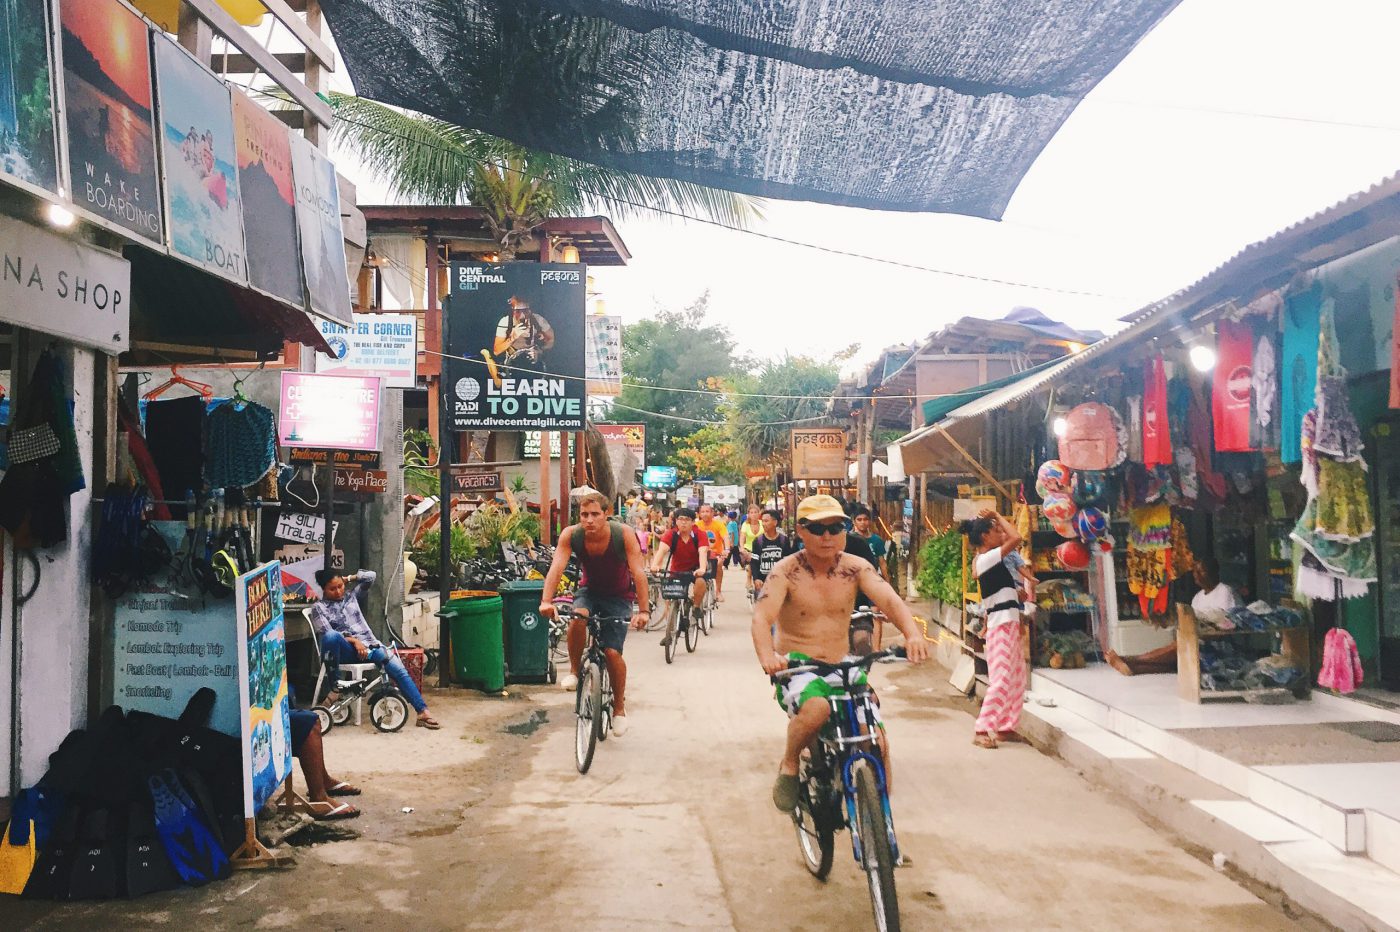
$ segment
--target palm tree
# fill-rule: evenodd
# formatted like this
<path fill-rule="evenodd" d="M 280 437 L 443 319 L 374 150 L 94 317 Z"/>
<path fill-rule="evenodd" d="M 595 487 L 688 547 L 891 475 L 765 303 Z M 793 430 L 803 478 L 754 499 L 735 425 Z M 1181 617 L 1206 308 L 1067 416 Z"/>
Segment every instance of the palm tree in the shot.
<path fill-rule="evenodd" d="M 527 148 L 498 137 L 352 95 L 332 94 L 330 100 L 336 114 L 335 139 L 359 157 L 367 170 L 390 183 L 392 195 L 414 202 L 445 204 L 467 203 L 484 210 L 489 230 L 500 245 L 503 258 L 510 259 L 538 225 L 549 217 L 581 214 L 600 208 L 617 217 L 637 216 L 658 211 L 700 216 L 731 226 L 744 227 L 763 216 L 761 199 L 686 182 L 609 169 L 562 156 Z"/>

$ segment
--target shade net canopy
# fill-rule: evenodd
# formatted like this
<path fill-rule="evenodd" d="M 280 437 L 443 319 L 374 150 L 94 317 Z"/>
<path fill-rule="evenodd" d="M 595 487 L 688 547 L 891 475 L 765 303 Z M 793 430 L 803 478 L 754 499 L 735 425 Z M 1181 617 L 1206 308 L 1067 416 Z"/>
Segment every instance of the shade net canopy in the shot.
<path fill-rule="evenodd" d="M 880 209 L 954 212 L 997 220 L 1025 172 L 1075 106 L 1180 0 L 471 0 L 321 0 L 324 10 L 359 94 L 538 148 L 610 167 L 753 194 Z"/>

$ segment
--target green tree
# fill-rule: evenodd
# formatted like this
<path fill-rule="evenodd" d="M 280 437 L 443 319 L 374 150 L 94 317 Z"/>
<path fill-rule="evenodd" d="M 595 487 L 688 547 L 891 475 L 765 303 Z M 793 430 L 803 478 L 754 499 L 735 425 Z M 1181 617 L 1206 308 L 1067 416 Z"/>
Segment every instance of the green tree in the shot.
<path fill-rule="evenodd" d="M 703 477 L 711 478 L 718 484 L 740 484 L 744 483 L 745 460 L 733 439 L 733 433 L 728 424 L 719 424 L 702 427 L 688 436 L 678 440 L 675 461 L 684 482 Z"/>
<path fill-rule="evenodd" d="M 746 464 L 767 466 L 776 461 L 786 461 L 789 453 L 790 430 L 795 426 L 822 426 L 824 421 L 817 419 L 826 413 L 831 395 L 839 380 L 839 365 L 852 355 L 857 347 L 850 347 L 830 361 L 819 361 L 803 356 L 786 356 L 762 364 L 755 374 L 737 378 L 733 384 L 734 394 L 729 395 L 722 406 L 729 432 L 738 454 Z M 802 421 L 800 424 L 778 423 L 792 421 Z M 802 397 L 760 397 L 765 395 Z"/>
<path fill-rule="evenodd" d="M 336 114 L 335 139 L 355 154 L 372 174 L 390 184 L 393 197 L 428 204 L 468 204 L 481 208 L 505 259 L 510 259 L 544 219 L 555 216 L 578 215 L 602 209 L 619 218 L 647 215 L 652 208 L 699 215 L 731 225 L 744 226 L 763 216 L 761 199 L 685 182 L 616 170 L 529 148 L 443 120 L 405 111 L 354 95 L 332 94 L 329 99 Z"/>
<path fill-rule="evenodd" d="M 708 291 L 681 311 L 664 311 L 623 328 L 622 367 L 626 381 L 619 396 L 618 419 L 643 421 L 647 427 L 647 459 L 648 463 L 680 465 L 676 459 L 678 442 L 698 431 L 707 422 L 720 422 L 718 391 L 724 380 L 749 362 L 734 356 L 735 339 L 726 327 L 706 322 Z"/>

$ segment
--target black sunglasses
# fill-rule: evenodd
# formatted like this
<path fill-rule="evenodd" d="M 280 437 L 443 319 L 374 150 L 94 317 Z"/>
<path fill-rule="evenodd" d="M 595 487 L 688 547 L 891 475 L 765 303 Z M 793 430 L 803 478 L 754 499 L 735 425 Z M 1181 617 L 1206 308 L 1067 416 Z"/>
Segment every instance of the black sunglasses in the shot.
<path fill-rule="evenodd" d="M 850 531 L 850 522 L 846 520 L 833 523 L 800 522 L 800 527 L 815 536 L 834 535 Z"/>

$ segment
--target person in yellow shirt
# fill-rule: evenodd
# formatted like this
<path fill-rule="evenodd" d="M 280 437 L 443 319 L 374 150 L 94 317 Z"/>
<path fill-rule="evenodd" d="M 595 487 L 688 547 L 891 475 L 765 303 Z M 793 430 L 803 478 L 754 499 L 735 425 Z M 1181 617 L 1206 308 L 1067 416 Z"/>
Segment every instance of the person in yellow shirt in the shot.
<path fill-rule="evenodd" d="M 717 601 L 723 601 L 722 589 L 724 574 L 724 565 L 728 555 L 730 544 L 728 537 L 726 522 L 717 518 L 714 507 L 709 504 L 702 504 L 698 511 L 698 517 L 695 527 L 707 535 L 710 543 L 710 566 L 705 578 L 714 580 Z"/>
<path fill-rule="evenodd" d="M 740 560 L 746 569 L 753 555 L 753 545 L 756 537 L 763 532 L 760 519 L 762 510 L 758 504 L 751 504 L 748 509 L 746 521 L 740 525 L 738 545 L 738 552 Z M 751 575 L 746 570 L 745 574 L 747 587 L 752 588 L 752 583 Z"/>

